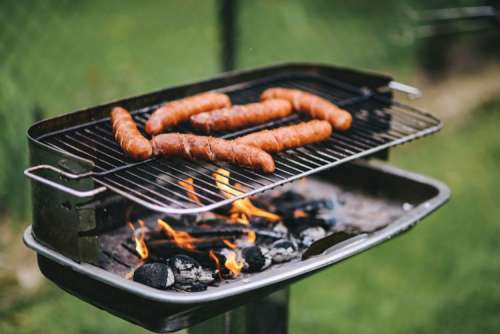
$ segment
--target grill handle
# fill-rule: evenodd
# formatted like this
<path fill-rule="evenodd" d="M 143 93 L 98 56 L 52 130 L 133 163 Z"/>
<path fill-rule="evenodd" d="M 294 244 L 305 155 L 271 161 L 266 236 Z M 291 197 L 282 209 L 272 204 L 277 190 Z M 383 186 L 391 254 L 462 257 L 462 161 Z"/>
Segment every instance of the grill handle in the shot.
<path fill-rule="evenodd" d="M 388 87 L 393 90 L 401 92 L 407 94 L 408 98 L 413 99 L 414 99 L 418 98 L 422 96 L 422 92 L 417 88 L 397 81 L 393 81 L 389 82 Z"/>
<path fill-rule="evenodd" d="M 80 198 L 92 197 L 107 190 L 107 188 L 103 186 L 95 189 L 86 191 L 82 191 L 76 190 L 53 181 L 36 174 L 34 172 L 41 170 L 49 170 L 59 174 L 69 179 L 75 180 L 91 176 L 94 174 L 91 172 L 80 174 L 75 174 L 64 171 L 58 168 L 54 167 L 50 165 L 39 165 L 28 168 L 24 171 L 24 175 L 35 181 L 39 182 L 48 186 L 59 190 L 74 196 Z"/>

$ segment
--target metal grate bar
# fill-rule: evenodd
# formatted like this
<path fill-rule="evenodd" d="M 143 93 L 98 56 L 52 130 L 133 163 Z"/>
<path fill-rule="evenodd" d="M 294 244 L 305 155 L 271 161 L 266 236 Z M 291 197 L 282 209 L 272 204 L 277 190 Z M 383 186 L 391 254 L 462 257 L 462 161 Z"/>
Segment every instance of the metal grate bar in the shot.
<path fill-rule="evenodd" d="M 90 160 L 95 163 L 94 176 L 95 182 L 132 200 L 151 209 L 169 213 L 192 213 L 210 210 L 225 205 L 238 198 L 256 194 L 310 174 L 417 138 L 438 131 L 441 123 L 431 115 L 401 104 L 393 102 L 368 90 L 329 78 L 307 75 L 293 77 L 275 77 L 224 87 L 218 91 L 228 92 L 234 104 L 251 102 L 258 100 L 262 91 L 269 87 L 286 87 L 302 89 L 326 98 L 350 111 L 354 119 L 352 128 L 346 132 L 334 132 L 332 136 L 323 142 L 274 154 L 276 169 L 274 174 L 264 174 L 258 171 L 222 163 L 190 161 L 174 158 L 153 158 L 142 162 L 133 161 L 123 154 L 113 135 L 109 119 L 103 119 L 83 124 L 67 129 L 45 134 L 38 139 L 56 149 Z M 221 132 L 213 135 L 223 138 L 231 139 L 256 131 L 298 123 L 308 119 L 303 114 L 294 114 L 283 119 L 231 132 Z M 236 194 L 242 194 L 230 199 L 226 198 L 217 187 L 213 176 L 221 167 L 230 171 L 228 187 Z M 149 116 L 159 105 L 145 107 L 131 112 L 141 132 Z M 194 180 L 194 191 L 185 188 L 178 183 L 189 178 Z M 189 124 L 182 124 L 171 131 L 191 132 Z M 194 199 L 195 194 L 200 201 Z"/>

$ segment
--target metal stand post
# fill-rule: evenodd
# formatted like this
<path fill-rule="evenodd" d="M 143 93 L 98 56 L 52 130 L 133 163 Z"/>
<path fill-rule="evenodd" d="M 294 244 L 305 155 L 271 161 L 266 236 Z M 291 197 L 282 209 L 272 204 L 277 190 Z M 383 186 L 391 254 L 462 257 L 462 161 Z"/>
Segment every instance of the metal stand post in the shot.
<path fill-rule="evenodd" d="M 237 0 L 219 0 L 219 15 L 221 52 L 220 56 L 221 64 L 221 69 L 225 72 L 234 70 L 236 62 L 236 51 L 237 7 Z"/>
<path fill-rule="evenodd" d="M 264 334 L 270 333 L 277 334 L 286 334 L 288 331 L 288 312 L 289 288 L 284 288 L 262 299 L 254 301 L 228 312 L 208 320 L 189 329 L 189 334 Z"/>

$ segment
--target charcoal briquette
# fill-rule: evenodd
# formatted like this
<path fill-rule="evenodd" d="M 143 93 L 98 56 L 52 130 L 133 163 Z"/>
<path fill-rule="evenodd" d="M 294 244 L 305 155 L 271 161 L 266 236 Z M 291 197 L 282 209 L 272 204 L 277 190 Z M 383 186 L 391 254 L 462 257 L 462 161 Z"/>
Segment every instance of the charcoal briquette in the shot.
<path fill-rule="evenodd" d="M 272 262 L 272 259 L 270 255 L 268 250 L 262 247 L 252 246 L 253 247 L 244 248 L 242 251 L 242 257 L 244 261 L 244 267 L 245 271 L 250 272 L 258 272 L 263 270 L 270 266 Z"/>
<path fill-rule="evenodd" d="M 298 255 L 297 247 L 294 243 L 290 241 L 285 239 L 281 239 L 274 242 L 271 246 L 269 253 L 274 263 L 280 263 L 290 261 Z"/>
<path fill-rule="evenodd" d="M 140 283 L 147 285 L 151 287 L 163 290 L 167 289 L 175 283 L 174 275 L 170 266 L 164 263 L 155 262 L 151 263 L 147 263 L 136 269 L 133 276 L 133 280 Z"/>
<path fill-rule="evenodd" d="M 310 227 L 305 229 L 300 232 L 298 236 L 300 241 L 303 246 L 308 247 L 313 243 L 318 240 L 323 238 L 327 235 L 325 229 L 319 226 L 315 226 L 317 227 Z"/>
<path fill-rule="evenodd" d="M 208 284 L 214 281 L 214 273 L 209 270 L 203 269 L 199 263 L 194 259 L 187 255 L 176 255 L 169 259 L 169 263 L 171 267 L 177 283 L 182 284 L 186 284 L 201 283 Z"/>

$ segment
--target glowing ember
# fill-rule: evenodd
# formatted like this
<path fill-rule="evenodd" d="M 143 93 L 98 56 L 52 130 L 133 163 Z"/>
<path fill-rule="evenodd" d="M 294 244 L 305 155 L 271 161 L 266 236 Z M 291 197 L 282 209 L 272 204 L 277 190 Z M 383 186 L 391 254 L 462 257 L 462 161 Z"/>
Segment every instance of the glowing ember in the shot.
<path fill-rule="evenodd" d="M 220 262 L 218 258 L 213 250 L 210 250 L 209 253 L 208 252 L 210 258 L 214 263 L 217 269 L 218 273 L 218 275 L 221 281 L 223 279 L 222 275 Z"/>
<path fill-rule="evenodd" d="M 136 236 L 135 229 L 135 228 L 132 223 L 128 222 L 129 226 L 133 232 L 133 236 L 135 241 L 135 248 L 141 259 L 146 260 L 149 256 L 149 251 L 145 243 L 145 234 L 144 221 L 140 220 L 139 221 L 140 226 L 141 224 L 141 228 L 139 236 Z"/>
<path fill-rule="evenodd" d="M 233 275 L 235 277 L 239 275 L 244 265 L 243 262 L 238 262 L 236 259 L 236 254 L 233 252 L 231 252 L 226 255 L 226 260 L 224 265 Z"/>
<path fill-rule="evenodd" d="M 189 177 L 182 181 L 179 181 L 178 184 L 184 188 L 186 189 L 186 191 L 188 198 L 195 202 L 199 204 L 201 204 L 201 202 L 196 193 L 194 186 L 194 182 L 193 178 Z"/>
<path fill-rule="evenodd" d="M 177 231 L 171 227 L 168 223 L 160 219 L 157 222 L 161 229 L 169 236 L 173 239 L 176 245 L 180 248 L 192 251 L 196 250 L 194 243 L 197 240 L 188 233 L 183 231 Z"/>
<path fill-rule="evenodd" d="M 294 211 L 293 216 L 296 218 L 300 218 L 305 217 L 308 215 L 302 210 L 298 209 Z"/>
<path fill-rule="evenodd" d="M 238 213 L 242 213 L 249 217 L 260 217 L 273 222 L 279 221 L 281 218 L 277 215 L 268 211 L 255 207 L 248 197 L 243 199 L 240 199 L 233 202 L 230 210 L 231 214 Z M 215 179 L 217 186 L 224 196 L 229 199 L 244 194 L 241 190 L 241 186 L 237 183 L 234 188 L 230 187 L 229 179 L 230 171 L 220 168 L 213 175 Z"/>

